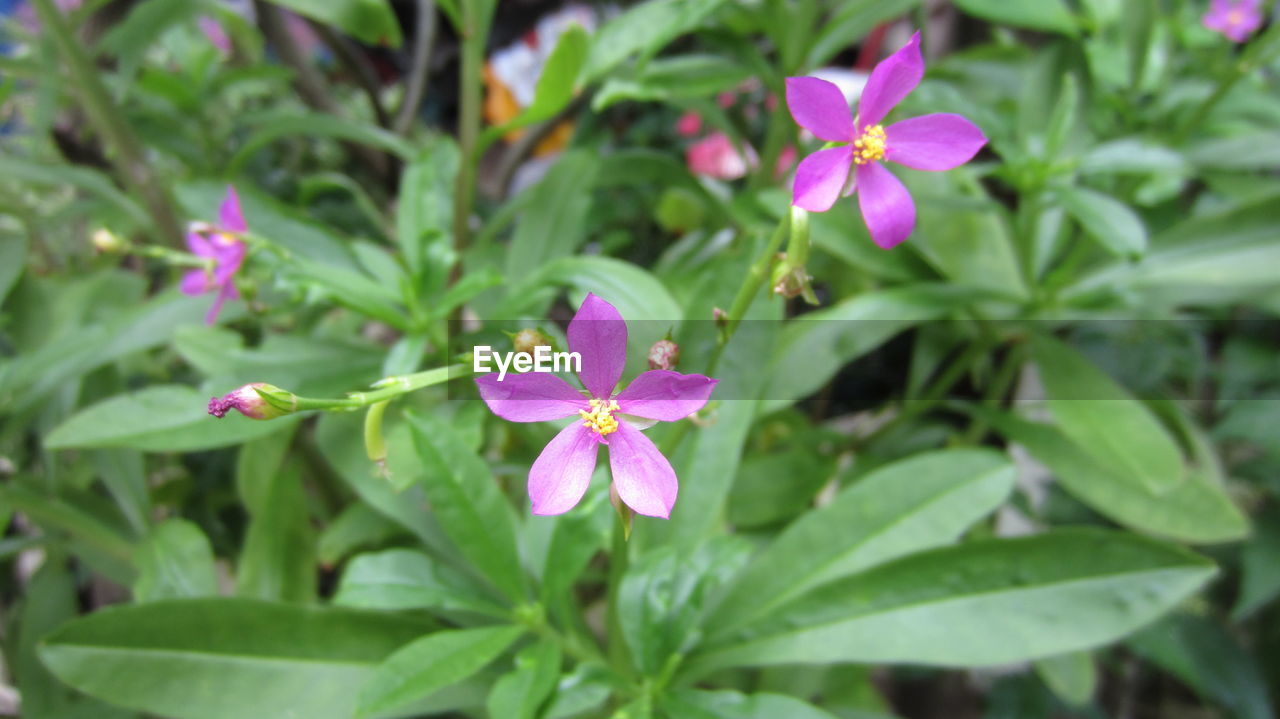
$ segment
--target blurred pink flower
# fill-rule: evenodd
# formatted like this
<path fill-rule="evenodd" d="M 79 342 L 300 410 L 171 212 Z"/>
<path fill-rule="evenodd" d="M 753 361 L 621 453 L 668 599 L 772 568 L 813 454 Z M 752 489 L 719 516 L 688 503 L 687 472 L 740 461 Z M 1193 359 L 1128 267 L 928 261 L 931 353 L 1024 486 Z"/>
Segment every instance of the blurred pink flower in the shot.
<path fill-rule="evenodd" d="M 496 372 L 475 379 L 483 400 L 497 416 L 512 422 L 542 422 L 577 416 L 581 419 L 564 428 L 547 444 L 530 469 L 527 485 L 534 515 L 559 515 L 574 507 L 584 495 L 596 464 L 599 445 L 608 445 L 613 487 L 623 502 L 639 514 L 667 519 L 677 498 L 678 484 L 674 470 L 653 442 L 617 414 L 625 414 L 656 421 L 678 421 L 703 408 L 718 381 L 701 375 L 688 375 L 666 370 L 644 371 L 619 394 L 613 393 L 626 365 L 627 325 L 614 306 L 589 293 L 567 328 L 568 348 L 580 356 L 581 366 L 578 375 L 589 396 L 585 396 L 555 374 L 532 372 L 500 378 Z"/>
<path fill-rule="evenodd" d="M 839 145 L 815 152 L 799 163 L 793 187 L 793 205 L 811 211 L 827 211 L 841 195 L 854 168 L 859 205 L 873 241 L 882 248 L 890 249 L 908 238 L 914 229 L 916 215 L 913 200 L 901 182 L 880 163 L 889 160 L 919 170 L 940 171 L 952 169 L 969 161 L 987 143 L 982 131 L 962 116 L 951 114 L 933 114 L 900 121 L 886 128 L 880 124 L 884 117 L 920 83 L 924 72 L 918 31 L 907 45 L 874 67 L 860 98 L 858 115 L 855 120 L 843 95 L 834 84 L 814 77 L 786 78 L 787 103 L 795 122 L 822 140 Z"/>
<path fill-rule="evenodd" d="M 746 146 L 746 158 L 741 154 L 727 135 L 719 131 L 689 145 L 686 151 L 686 163 L 689 170 L 696 175 L 702 175 L 724 180 L 731 180 L 743 177 L 749 169 L 757 164 L 758 158 L 750 147 Z"/>
<path fill-rule="evenodd" d="M 198 20 L 198 26 L 203 35 L 221 52 L 223 56 L 230 56 L 232 52 L 232 45 L 229 37 L 220 23 L 214 18 L 207 16 L 201 16 Z"/>
<path fill-rule="evenodd" d="M 1261 0 L 1212 0 L 1209 11 L 1202 18 L 1202 23 L 1206 28 L 1219 32 L 1232 41 L 1241 44 L 1262 25 Z"/>
<path fill-rule="evenodd" d="M 702 125 L 702 118 L 698 113 L 690 111 L 681 115 L 677 121 L 675 127 L 677 134 L 686 137 L 692 137 L 700 132 Z"/>
<path fill-rule="evenodd" d="M 797 148 L 792 145 L 787 145 L 780 152 L 775 169 L 775 177 L 781 178 L 788 174 L 793 167 L 798 156 Z"/>
<path fill-rule="evenodd" d="M 246 254 L 246 244 L 237 236 L 248 231 L 234 187 L 228 186 L 226 195 L 220 207 L 217 225 L 200 222 L 192 223 L 187 236 L 188 246 L 194 254 L 209 261 L 209 267 L 190 271 L 182 279 L 180 289 L 184 294 L 197 295 L 217 290 L 217 296 L 205 319 L 208 325 L 214 324 L 221 309 L 227 300 L 239 297 L 233 278 L 241 267 Z"/>

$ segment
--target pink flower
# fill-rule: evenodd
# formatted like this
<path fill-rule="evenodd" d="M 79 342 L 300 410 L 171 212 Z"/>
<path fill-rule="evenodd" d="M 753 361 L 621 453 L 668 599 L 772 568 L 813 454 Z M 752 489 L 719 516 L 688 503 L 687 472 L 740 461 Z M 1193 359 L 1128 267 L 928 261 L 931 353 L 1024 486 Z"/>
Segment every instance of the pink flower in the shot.
<path fill-rule="evenodd" d="M 681 115 L 676 124 L 675 128 L 677 133 L 684 137 L 692 137 L 700 132 L 702 125 L 702 118 L 698 113 L 690 111 Z"/>
<path fill-rule="evenodd" d="M 652 441 L 620 415 L 624 414 L 656 421 L 677 421 L 703 408 L 718 381 L 701 375 L 687 375 L 665 369 L 643 372 L 620 393 L 612 394 L 626 365 L 627 326 L 613 305 L 589 293 L 567 329 L 568 348 L 582 358 L 578 377 L 588 392 L 585 396 L 556 375 L 536 372 L 509 375 L 500 381 L 496 372 L 475 379 L 481 396 L 495 415 L 512 422 L 543 422 L 577 415 L 581 419 L 564 428 L 548 443 L 529 470 L 528 489 L 534 515 L 560 515 L 575 506 L 584 495 L 596 463 L 598 446 L 608 445 L 613 486 L 624 503 L 639 514 L 667 519 L 676 501 L 678 485 L 674 470 Z"/>
<path fill-rule="evenodd" d="M 968 161 L 987 143 L 983 132 L 963 117 L 952 114 L 933 114 L 904 120 L 886 127 L 880 124 L 884 117 L 919 84 L 924 72 L 918 31 L 905 46 L 875 67 L 860 97 L 858 116 L 854 119 L 842 94 L 834 84 L 812 77 L 795 77 L 786 79 L 786 100 L 794 121 L 822 140 L 841 144 L 812 154 L 799 163 L 793 187 L 793 205 L 812 211 L 828 211 L 848 184 L 850 170 L 855 168 L 855 182 L 860 208 L 873 240 L 882 248 L 890 249 L 908 238 L 915 227 L 915 205 L 903 184 L 880 163 L 889 160 L 919 170 L 940 171 L 952 169 Z"/>
<path fill-rule="evenodd" d="M 232 45 L 229 37 L 219 22 L 213 18 L 208 16 L 201 16 L 198 20 L 198 26 L 201 32 L 210 42 L 214 47 L 218 49 L 223 56 L 230 56 L 232 52 Z"/>
<path fill-rule="evenodd" d="M 188 246 L 194 254 L 209 261 L 209 267 L 188 272 L 183 278 L 180 287 L 182 292 L 189 295 L 197 295 L 217 290 L 218 295 L 206 316 L 206 323 L 213 325 L 225 301 L 239 297 L 234 281 L 234 275 L 239 271 L 246 254 L 246 246 L 238 236 L 248 231 L 234 187 L 228 186 L 227 193 L 220 207 L 217 226 L 199 222 L 191 224 L 187 237 Z"/>
<path fill-rule="evenodd" d="M 1243 42 L 1261 26 L 1262 22 L 1261 0 L 1212 0 L 1209 11 L 1202 17 L 1202 23 L 1206 28 L 1219 32 L 1234 42 L 1239 43 Z"/>
<path fill-rule="evenodd" d="M 703 175 L 724 180 L 731 180 L 743 177 L 759 160 L 748 145 L 746 158 L 741 154 L 727 135 L 717 131 L 690 145 L 686 151 L 686 164 L 692 174 Z"/>

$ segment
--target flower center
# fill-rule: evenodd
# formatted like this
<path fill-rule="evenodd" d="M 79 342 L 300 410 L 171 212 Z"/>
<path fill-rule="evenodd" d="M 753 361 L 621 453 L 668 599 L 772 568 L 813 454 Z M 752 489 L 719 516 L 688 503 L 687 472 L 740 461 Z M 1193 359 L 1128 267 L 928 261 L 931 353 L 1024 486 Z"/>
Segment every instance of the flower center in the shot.
<path fill-rule="evenodd" d="M 584 426 L 590 428 L 599 435 L 604 436 L 617 431 L 619 425 L 617 419 L 611 415 L 620 408 L 616 400 L 600 400 L 595 398 L 588 400 L 592 410 L 579 410 L 580 415 L 584 421 Z"/>
<path fill-rule="evenodd" d="M 233 234 L 225 232 L 218 232 L 212 237 L 213 241 L 223 246 L 233 246 L 239 242 L 238 238 Z"/>
<path fill-rule="evenodd" d="M 853 156 L 856 164 L 861 165 L 884 159 L 886 148 L 886 134 L 882 125 L 875 125 L 866 128 L 860 138 L 854 141 L 854 151 Z"/>
<path fill-rule="evenodd" d="M 1239 25 L 1243 23 L 1244 18 L 1242 9 L 1236 8 L 1229 11 L 1227 15 L 1227 22 L 1231 25 Z"/>

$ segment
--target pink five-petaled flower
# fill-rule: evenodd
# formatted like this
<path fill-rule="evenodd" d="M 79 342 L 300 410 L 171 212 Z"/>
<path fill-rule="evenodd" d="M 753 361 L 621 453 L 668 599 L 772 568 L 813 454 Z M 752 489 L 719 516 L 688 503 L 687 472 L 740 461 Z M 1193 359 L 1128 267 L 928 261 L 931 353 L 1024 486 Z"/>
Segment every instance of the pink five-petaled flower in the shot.
<path fill-rule="evenodd" d="M 206 323 L 213 325 L 225 301 L 239 297 L 233 278 L 243 263 L 246 252 L 245 243 L 237 236 L 248 231 L 234 187 L 228 186 L 227 193 L 220 207 L 217 225 L 200 222 L 190 224 L 187 239 L 188 246 L 194 254 L 209 261 L 209 267 L 190 271 L 183 277 L 180 288 L 184 294 L 197 295 L 217 290 L 218 294 L 205 319 Z"/>
<path fill-rule="evenodd" d="M 1202 17 L 1202 24 L 1207 28 L 1221 33 L 1233 42 L 1242 43 L 1262 25 L 1261 0 L 1211 0 L 1210 10 Z"/>
<path fill-rule="evenodd" d="M 496 372 L 475 379 L 482 398 L 497 416 L 513 422 L 543 422 L 574 416 L 580 418 L 562 430 L 548 443 L 529 470 L 528 489 L 534 515 L 559 515 L 574 507 L 584 495 L 596 464 L 598 445 L 608 445 L 614 487 L 622 501 L 640 515 L 668 518 L 678 493 L 677 477 L 669 462 L 649 438 L 619 415 L 623 414 L 655 421 L 677 421 L 703 408 L 717 381 L 701 375 L 688 375 L 666 370 L 653 370 L 642 373 L 619 394 L 613 393 L 626 365 L 627 326 L 613 305 L 589 293 L 566 330 L 569 350 L 580 355 L 579 377 L 589 396 L 585 396 L 555 374 L 534 372 L 507 376 L 500 381 Z"/>
<path fill-rule="evenodd" d="M 813 77 L 795 77 L 786 79 L 786 100 L 794 121 L 817 137 L 840 145 L 815 152 L 798 165 L 793 190 L 793 205 L 809 211 L 826 211 L 833 205 L 847 185 L 851 168 L 856 167 L 854 188 L 859 196 L 859 205 L 873 240 L 882 248 L 890 249 L 908 238 L 915 226 L 915 205 L 903 184 L 880 163 L 889 160 L 919 170 L 940 171 L 952 169 L 968 161 L 987 143 L 983 132 L 963 117 L 953 114 L 933 114 L 904 120 L 886 127 L 880 124 L 887 114 L 919 84 L 925 71 L 917 32 L 906 46 L 875 66 L 860 97 L 858 116 L 854 118 L 840 90 L 832 83 Z"/>

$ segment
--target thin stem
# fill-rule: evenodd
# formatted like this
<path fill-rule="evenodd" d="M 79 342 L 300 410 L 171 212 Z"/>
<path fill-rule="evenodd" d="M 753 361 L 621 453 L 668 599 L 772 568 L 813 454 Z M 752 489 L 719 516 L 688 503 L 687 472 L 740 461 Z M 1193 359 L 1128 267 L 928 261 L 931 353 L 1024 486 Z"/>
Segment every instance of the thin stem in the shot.
<path fill-rule="evenodd" d="M 405 93 L 392 126 L 395 133 L 406 136 L 411 130 L 428 85 L 430 73 L 430 60 L 434 46 L 436 27 L 436 10 L 434 0 L 420 0 L 417 4 L 417 15 L 414 39 L 415 44 L 411 62 L 411 68 L 406 84 Z"/>
<path fill-rule="evenodd" d="M 631 674 L 631 668 L 621 628 L 617 605 L 622 582 L 629 565 L 629 547 L 626 537 L 626 530 L 620 517 L 614 521 L 611 550 L 609 556 L 609 568 L 606 613 L 606 629 L 608 640 L 608 658 L 616 670 L 625 675 Z"/>
<path fill-rule="evenodd" d="M 348 393 L 347 398 L 310 398 L 293 396 L 291 409 L 295 411 L 316 410 L 355 410 L 377 404 L 423 388 L 469 374 L 469 365 L 457 364 L 411 374 L 388 377 L 376 383 L 373 391 Z"/>
<path fill-rule="evenodd" d="M 1026 354 L 1025 345 L 1020 342 L 1010 347 L 1002 365 L 984 394 L 982 403 L 985 407 L 994 408 L 998 406 L 1008 394 L 1024 363 Z M 965 442 L 969 444 L 977 443 L 984 437 L 988 429 L 987 425 L 983 420 L 975 419 L 964 436 Z"/>
<path fill-rule="evenodd" d="M 706 370 L 708 374 L 714 372 L 725 349 L 761 287 L 768 279 L 769 269 L 788 232 L 790 224 L 790 214 L 786 213 L 781 219 L 772 234 L 764 250 L 750 267 L 727 314 L 725 326 L 719 337 L 717 345 L 710 359 Z"/>
<path fill-rule="evenodd" d="M 977 340 L 971 342 L 960 356 L 946 368 L 926 390 L 918 400 L 907 400 L 898 415 L 857 442 L 858 446 L 867 446 L 913 418 L 917 417 L 942 402 L 946 395 L 962 378 L 973 360 L 985 352 L 991 346 L 986 342 Z"/>
<path fill-rule="evenodd" d="M 487 10 L 481 0 L 465 0 L 462 9 L 464 26 L 461 33 L 460 106 L 458 121 L 458 136 L 461 158 L 454 196 L 454 241 L 459 263 L 454 268 L 450 282 L 455 281 L 460 273 L 460 260 L 469 243 L 469 222 L 474 200 L 477 167 L 479 158 L 476 150 L 480 127 L 483 84 L 481 75 L 488 25 Z"/>
<path fill-rule="evenodd" d="M 125 185 L 143 199 L 162 242 L 175 243 L 184 235 L 172 199 L 164 185 L 158 181 L 146 161 L 142 146 L 105 87 L 79 41 L 52 0 L 35 0 L 34 6 L 44 29 L 53 39 L 58 52 L 66 64 L 73 83 L 77 88 L 86 113 L 98 132 L 112 145 L 117 155 L 115 163 Z"/>

